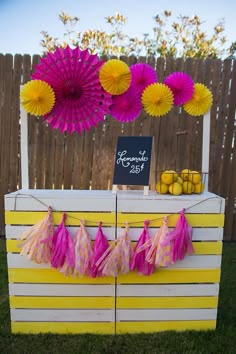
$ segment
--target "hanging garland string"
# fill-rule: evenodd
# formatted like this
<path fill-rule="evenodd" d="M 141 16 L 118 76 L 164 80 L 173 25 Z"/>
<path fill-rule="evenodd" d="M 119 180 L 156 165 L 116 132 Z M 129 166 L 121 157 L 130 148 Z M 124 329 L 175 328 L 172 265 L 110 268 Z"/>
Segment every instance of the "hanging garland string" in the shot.
<path fill-rule="evenodd" d="M 32 198 L 43 205 L 48 210 L 50 207 L 52 211 L 61 213 L 63 215 L 64 211 L 57 210 L 49 205 L 43 202 L 38 198 L 31 194 L 18 193 L 15 195 L 14 204 L 14 211 L 16 211 L 16 207 L 17 199 L 18 196 L 27 196 Z M 183 210 L 187 211 L 203 203 L 209 200 L 215 199 L 219 199 L 220 201 L 220 210 L 222 207 L 222 198 L 218 196 L 213 196 L 197 202 L 186 208 Z M 107 223 L 103 222 L 104 227 L 105 226 L 110 226 L 110 225 L 114 226 L 118 224 L 118 225 L 122 225 L 125 224 L 120 222 L 114 223 Z M 71 218 L 76 220 L 81 221 L 81 218 L 76 217 L 68 212 L 66 212 L 66 215 Z M 165 214 L 168 218 L 174 215 L 176 215 L 180 214 L 180 213 L 183 208 L 183 207 L 177 212 L 169 214 Z M 150 219 L 149 220 L 150 224 L 152 222 L 158 221 L 163 219 L 162 215 L 161 217 Z M 135 221 L 129 222 L 129 225 L 133 225 L 141 223 L 140 222 L 140 220 Z M 96 224 L 97 220 L 96 221 L 88 219 L 84 222 Z"/>

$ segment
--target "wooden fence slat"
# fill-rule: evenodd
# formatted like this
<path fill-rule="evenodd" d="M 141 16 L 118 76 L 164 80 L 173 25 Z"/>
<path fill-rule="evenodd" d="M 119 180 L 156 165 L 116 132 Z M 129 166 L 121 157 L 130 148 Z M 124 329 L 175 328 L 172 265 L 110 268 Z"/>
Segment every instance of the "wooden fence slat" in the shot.
<path fill-rule="evenodd" d="M 84 135 L 82 134 L 75 134 L 74 132 L 74 154 L 73 158 L 72 175 L 72 188 L 75 189 L 80 189 L 81 183 L 81 179 L 82 161 L 83 147 L 84 139 Z"/>
<path fill-rule="evenodd" d="M 216 126 L 217 132 L 217 138 L 216 142 L 217 148 L 217 160 L 222 162 L 219 164 L 218 162 L 218 170 L 215 177 L 217 181 L 216 193 L 223 196 L 222 191 L 222 179 L 224 179 L 224 183 L 226 183 L 223 168 L 222 160 L 224 156 L 225 134 L 225 127 L 227 126 L 228 112 L 228 99 L 229 87 L 231 72 L 231 60 L 225 60 L 223 64 L 222 75 L 221 95 L 219 102 L 219 113 Z"/>
<path fill-rule="evenodd" d="M 75 137 L 77 133 L 75 131 L 74 133 L 66 135 L 65 144 L 64 163 L 64 176 L 63 181 L 64 189 L 71 189 L 72 183 L 72 174 L 73 162 L 74 154 L 78 153 L 76 151 L 75 153 L 74 145 Z"/>
<path fill-rule="evenodd" d="M 0 169 L 1 173 L 0 184 L 0 192 L 1 196 L 9 192 L 9 163 L 10 153 L 9 155 L 10 150 L 11 118 L 11 109 L 12 91 L 11 91 L 13 76 L 12 78 L 13 68 L 13 55 L 8 54 L 4 57 L 3 66 L 4 64 L 3 81 L 3 106 L 0 108 L 2 112 L 2 124 L 0 133 L 1 139 L 1 157 L 2 155 Z M 4 210 L 3 202 L 3 198 L 1 198 L 1 210 Z M 4 214 L 2 212 L 2 217 Z M 3 219 L 0 221 L 4 221 Z"/>
<path fill-rule="evenodd" d="M 78 171 L 78 173 L 81 173 L 81 184 L 80 189 L 90 189 L 91 178 L 92 164 L 93 153 L 94 145 L 94 128 L 92 128 L 87 132 L 83 132 L 84 140 L 83 150 L 82 157 L 82 162 L 81 171 Z"/>
<path fill-rule="evenodd" d="M 12 89 L 12 96 L 11 119 L 11 125 L 10 148 L 9 171 L 9 190 L 16 190 L 19 182 L 19 155 L 20 151 L 19 138 L 19 113 L 20 109 L 19 98 L 20 91 L 21 77 L 22 62 L 23 60 L 22 55 L 17 54 L 14 58 L 13 82 Z"/>
<path fill-rule="evenodd" d="M 54 174 L 53 178 L 54 184 L 53 183 L 54 189 L 63 189 L 63 184 L 64 168 L 65 148 L 65 134 L 61 133 L 58 129 L 56 129 L 55 134 L 55 147 L 54 166 Z"/>
<path fill-rule="evenodd" d="M 211 158 L 209 161 L 209 191 L 215 190 L 216 184 L 212 184 L 217 180 L 214 177 L 217 172 L 218 174 L 218 169 L 217 156 L 218 152 L 217 149 L 216 140 L 217 128 L 216 130 L 217 119 L 219 119 L 218 108 L 218 103 L 220 99 L 221 76 L 222 61 L 218 59 L 212 60 L 212 75 L 211 90 L 213 98 L 213 104 L 211 108 L 211 120 L 210 143 L 210 154 Z"/>

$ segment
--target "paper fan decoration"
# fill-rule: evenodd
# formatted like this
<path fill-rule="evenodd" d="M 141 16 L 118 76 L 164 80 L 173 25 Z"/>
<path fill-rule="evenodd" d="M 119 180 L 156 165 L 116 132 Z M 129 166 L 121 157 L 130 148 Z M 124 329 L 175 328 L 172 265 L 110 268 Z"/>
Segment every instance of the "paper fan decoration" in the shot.
<path fill-rule="evenodd" d="M 141 95 L 145 88 L 151 84 L 157 82 L 157 74 L 155 70 L 150 65 L 143 63 L 138 63 L 131 66 L 130 69 L 132 77 L 131 80 L 131 87 L 140 95 Z"/>
<path fill-rule="evenodd" d="M 76 130 L 79 134 L 84 129 L 88 130 L 93 126 L 97 126 L 97 123 L 104 120 L 104 115 L 109 113 L 109 107 L 111 103 L 111 95 L 103 90 L 99 81 L 98 73 L 100 68 L 104 63 L 98 59 L 97 55 L 91 55 L 87 49 L 82 51 L 78 47 L 71 49 L 68 45 L 65 49 L 57 48 L 54 53 L 47 53 L 46 57 L 42 58 L 40 62 L 36 67 L 32 77 L 34 79 L 39 79 L 47 82 L 54 90 L 56 98 L 55 104 L 51 112 L 43 117 L 53 128 L 60 129 L 61 132 L 67 131 L 71 133 Z"/>
<path fill-rule="evenodd" d="M 198 116 L 203 115 L 208 112 L 212 104 L 213 99 L 211 91 L 204 85 L 200 83 L 195 83 L 194 86 L 194 92 L 193 96 L 183 107 L 185 111 L 189 114 L 193 116 Z"/>
<path fill-rule="evenodd" d="M 129 122 L 134 120 L 141 114 L 142 108 L 141 100 L 138 94 L 131 88 L 129 88 L 124 94 L 116 96 L 113 96 L 112 100 L 112 104 L 110 107 L 111 115 L 117 120 L 123 122 Z"/>
<path fill-rule="evenodd" d="M 166 114 L 171 110 L 173 103 L 173 96 L 172 92 L 169 88 L 169 87 L 164 84 L 160 83 L 156 83 L 149 85 L 144 91 L 142 95 L 142 102 L 144 110 L 150 115 L 155 117 L 162 116 Z"/>
<path fill-rule="evenodd" d="M 39 80 L 33 80 L 26 83 L 22 88 L 20 93 L 20 97 L 21 103 L 26 112 L 36 116 L 42 116 L 46 114 L 52 110 L 55 100 L 55 95 L 53 90 L 49 84 L 43 81 Z"/>
<path fill-rule="evenodd" d="M 126 91 L 127 91 L 130 85 L 131 81 L 131 73 L 129 68 L 127 64 L 120 60 L 116 59 L 111 59 L 104 63 L 99 72 L 99 79 L 101 84 L 105 91 L 113 95 L 118 95 L 122 94 Z"/>
<path fill-rule="evenodd" d="M 192 98 L 194 90 L 194 82 L 191 77 L 187 74 L 183 72 L 175 72 L 166 77 L 164 81 L 164 85 L 165 83 L 171 90 L 174 96 L 174 105 L 182 105 L 184 104 Z"/>

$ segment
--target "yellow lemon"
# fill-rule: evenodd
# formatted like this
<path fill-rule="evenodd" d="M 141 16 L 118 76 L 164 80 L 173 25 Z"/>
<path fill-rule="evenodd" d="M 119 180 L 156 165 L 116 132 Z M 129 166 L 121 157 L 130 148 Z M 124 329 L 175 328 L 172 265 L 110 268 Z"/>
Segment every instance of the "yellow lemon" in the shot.
<path fill-rule="evenodd" d="M 173 170 L 171 170 L 167 171 L 170 173 L 173 173 L 174 179 L 174 181 L 177 181 L 178 175 L 178 173 L 177 172 Z"/>
<path fill-rule="evenodd" d="M 205 187 L 204 183 L 200 182 L 196 184 L 194 184 L 194 193 L 199 194 L 203 193 Z"/>
<path fill-rule="evenodd" d="M 168 185 L 173 183 L 174 181 L 174 173 L 170 171 L 167 170 L 165 171 L 161 174 L 161 182 L 164 183 Z"/>
<path fill-rule="evenodd" d="M 189 177 L 189 175 L 191 171 L 192 170 L 187 169 L 183 169 L 181 172 L 181 179 L 182 177 L 183 181 L 187 181 Z"/>
<path fill-rule="evenodd" d="M 184 181 L 183 184 L 183 193 L 186 194 L 191 194 L 194 190 L 194 184 L 193 186 L 192 182 L 188 181 Z"/>
<path fill-rule="evenodd" d="M 182 185 L 183 183 L 183 179 L 179 176 L 178 175 L 176 182 Z"/>
<path fill-rule="evenodd" d="M 189 178 L 188 178 L 190 182 L 194 183 L 192 184 L 197 184 L 201 182 L 201 174 L 197 171 L 191 171 L 190 175 L 189 173 Z"/>
<path fill-rule="evenodd" d="M 156 191 L 161 194 L 165 194 L 168 193 L 168 185 L 164 183 L 160 182 L 159 181 L 156 185 Z"/>
<path fill-rule="evenodd" d="M 182 185 L 176 182 L 175 182 L 169 185 L 169 193 L 173 195 L 178 195 L 182 194 Z"/>

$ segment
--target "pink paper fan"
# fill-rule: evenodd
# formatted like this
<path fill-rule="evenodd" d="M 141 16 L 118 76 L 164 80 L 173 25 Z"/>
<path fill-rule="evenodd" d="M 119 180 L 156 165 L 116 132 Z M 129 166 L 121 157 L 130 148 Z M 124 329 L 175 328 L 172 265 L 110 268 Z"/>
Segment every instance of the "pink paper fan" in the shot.
<path fill-rule="evenodd" d="M 41 59 L 40 63 L 36 66 L 35 71 L 32 75 L 32 79 L 39 79 L 48 83 L 54 90 L 56 98 L 55 104 L 51 112 L 42 118 L 50 124 L 52 128 L 60 129 L 61 132 L 67 131 L 71 133 L 74 131 L 81 133 L 84 129 L 88 130 L 93 126 L 97 126 L 97 123 L 104 120 L 104 115 L 110 113 L 109 108 L 112 101 L 111 95 L 103 90 L 99 81 L 98 73 L 100 68 L 104 62 L 99 60 L 97 55 L 91 55 L 87 49 L 82 51 L 78 47 L 72 50 L 68 45 L 65 49 L 57 48 L 54 53 L 48 53 L 45 57 Z"/>
<path fill-rule="evenodd" d="M 179 106 L 184 104 L 192 98 L 194 90 L 194 82 L 191 77 L 187 74 L 183 72 L 175 72 L 166 77 L 166 78 L 164 82 L 171 90 L 173 92 L 174 98 L 174 105 L 175 105 Z"/>
<path fill-rule="evenodd" d="M 123 122 L 129 122 L 135 120 L 140 114 L 142 110 L 142 107 L 141 100 L 138 94 L 131 88 L 129 88 L 124 94 L 112 97 L 112 104 L 110 107 L 111 115 L 117 120 Z"/>
<path fill-rule="evenodd" d="M 143 63 L 138 63 L 131 66 L 130 69 L 132 77 L 131 80 L 131 87 L 140 95 L 141 95 L 145 88 L 149 85 L 153 83 L 157 82 L 157 74 L 155 70 L 150 65 Z"/>

